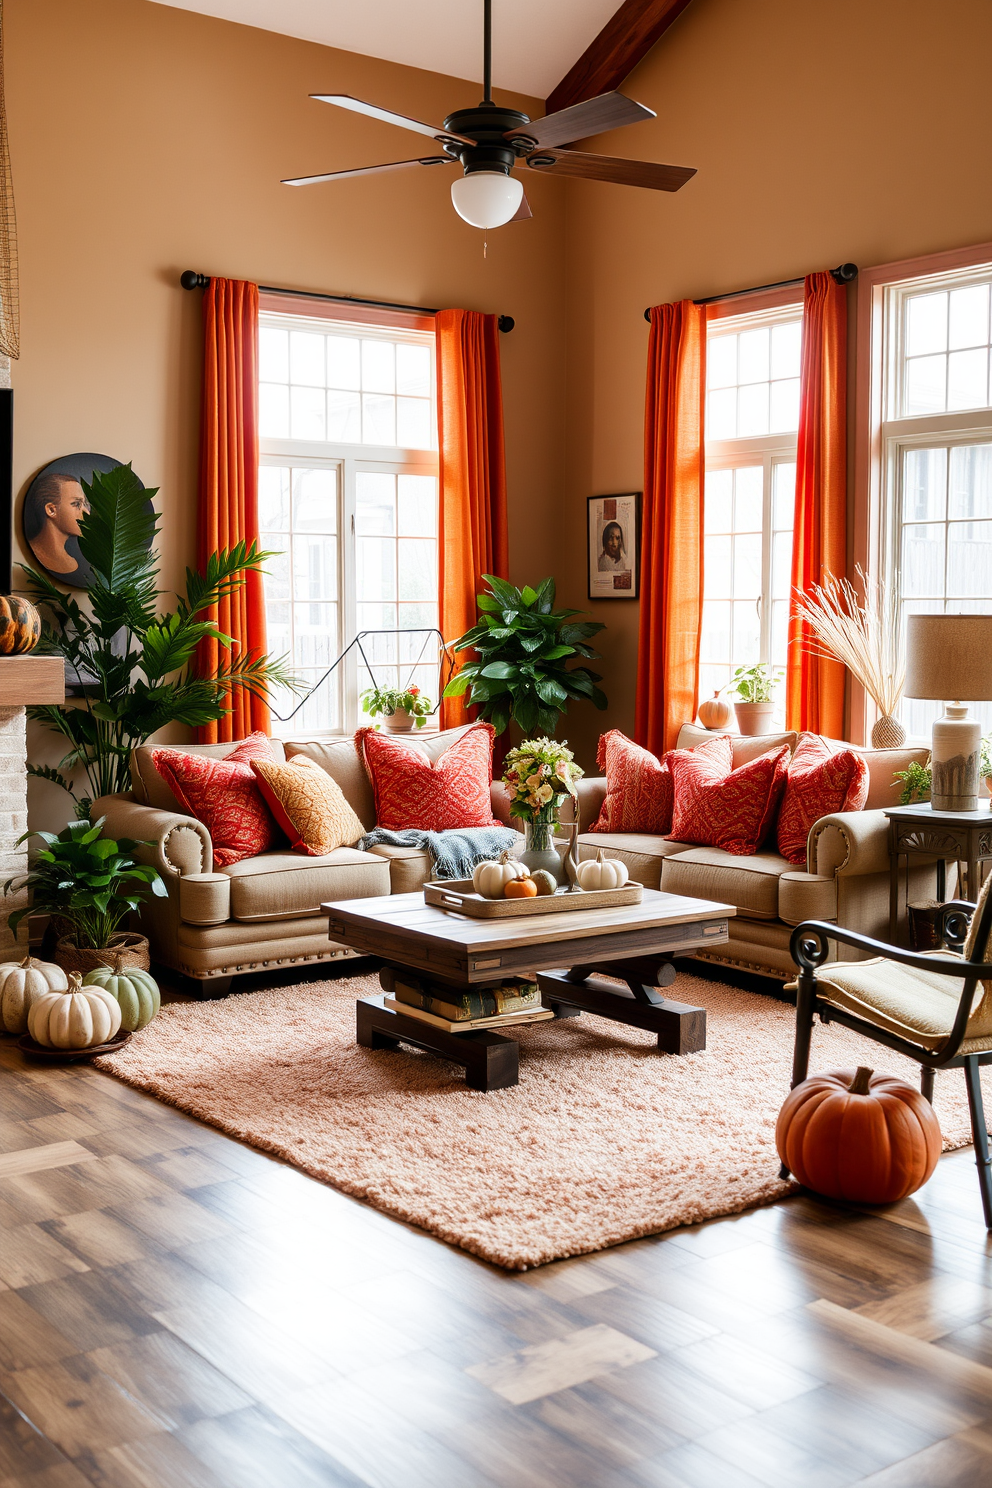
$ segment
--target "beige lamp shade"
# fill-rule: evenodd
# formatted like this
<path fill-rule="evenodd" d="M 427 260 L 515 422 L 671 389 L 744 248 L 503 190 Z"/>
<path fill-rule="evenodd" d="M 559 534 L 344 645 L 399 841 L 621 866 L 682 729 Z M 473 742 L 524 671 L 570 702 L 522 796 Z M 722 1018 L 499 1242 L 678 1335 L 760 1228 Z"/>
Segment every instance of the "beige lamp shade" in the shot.
<path fill-rule="evenodd" d="M 907 664 L 905 694 L 908 698 L 974 702 L 992 699 L 992 615 L 911 614 L 907 618 Z"/>

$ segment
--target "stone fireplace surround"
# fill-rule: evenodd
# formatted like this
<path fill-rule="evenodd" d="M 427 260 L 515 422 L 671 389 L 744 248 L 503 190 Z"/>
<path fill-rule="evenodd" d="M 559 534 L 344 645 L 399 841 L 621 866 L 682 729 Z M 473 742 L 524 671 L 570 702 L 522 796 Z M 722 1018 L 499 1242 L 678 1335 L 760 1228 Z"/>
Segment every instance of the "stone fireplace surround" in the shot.
<path fill-rule="evenodd" d="M 26 704 L 61 703 L 65 701 L 64 663 L 61 657 L 28 655 L 0 657 L 0 886 L 12 877 L 19 877 L 28 870 L 28 844 L 17 845 L 17 840 L 27 829 Z M 22 890 L 5 897 L 0 922 L 0 958 L 6 959 L 14 952 L 27 954 L 28 920 L 23 921 L 15 938 L 7 928 L 7 915 L 27 904 L 27 892 Z"/>

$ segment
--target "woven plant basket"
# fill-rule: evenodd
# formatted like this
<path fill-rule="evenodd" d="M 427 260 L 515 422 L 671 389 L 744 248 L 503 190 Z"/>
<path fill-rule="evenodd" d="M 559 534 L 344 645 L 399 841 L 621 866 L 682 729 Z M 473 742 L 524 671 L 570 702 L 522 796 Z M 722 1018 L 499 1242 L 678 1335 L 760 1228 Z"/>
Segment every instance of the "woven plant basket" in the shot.
<path fill-rule="evenodd" d="M 54 959 L 66 972 L 76 972 L 82 976 L 99 967 L 106 966 L 117 972 L 131 967 L 146 970 L 151 969 L 149 942 L 145 936 L 128 932 L 122 932 L 113 936 L 108 947 L 101 949 L 79 948 L 68 936 L 60 938 L 57 943 Z"/>

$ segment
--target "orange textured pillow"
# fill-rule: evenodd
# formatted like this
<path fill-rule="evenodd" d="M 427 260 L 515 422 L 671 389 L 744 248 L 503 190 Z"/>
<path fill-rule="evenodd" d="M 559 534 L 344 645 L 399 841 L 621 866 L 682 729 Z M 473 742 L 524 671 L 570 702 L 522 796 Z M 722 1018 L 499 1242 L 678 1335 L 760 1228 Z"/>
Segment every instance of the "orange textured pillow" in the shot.
<path fill-rule="evenodd" d="M 604 771 L 607 781 L 607 793 L 596 822 L 589 830 L 601 833 L 623 833 L 628 832 L 664 834 L 672 829 L 673 787 L 667 754 L 660 760 L 648 750 L 634 743 L 619 730 L 613 729 L 600 738 L 596 764 Z"/>
<path fill-rule="evenodd" d="M 823 739 L 812 733 L 802 733 L 788 767 L 784 796 L 778 820 L 777 839 L 779 852 L 792 863 L 805 868 L 807 863 L 807 842 L 812 825 L 822 817 L 835 812 L 862 809 L 868 796 L 869 771 L 865 760 L 852 750 L 833 751 Z"/>
<path fill-rule="evenodd" d="M 492 812 L 491 791 L 494 728 L 486 722 L 473 725 L 433 763 L 415 746 L 404 744 L 372 728 L 360 729 L 355 736 L 356 747 L 370 775 L 375 801 L 377 826 L 389 830 L 415 829 L 438 831 L 496 825 Z"/>
<path fill-rule="evenodd" d="M 354 845 L 364 834 L 364 828 L 336 781 L 315 762 L 305 756 L 296 756 L 291 761 L 281 762 L 253 758 L 251 765 L 261 791 L 277 822 L 289 838 L 294 851 L 321 857 L 342 846 Z"/>
<path fill-rule="evenodd" d="M 211 835 L 215 865 L 224 867 L 267 851 L 282 841 L 282 835 L 257 786 L 249 761 L 258 758 L 275 758 L 269 739 L 262 732 L 255 732 L 222 759 L 190 754 L 179 749 L 161 748 L 152 751 L 152 761 L 184 809 L 207 827 Z"/>
<path fill-rule="evenodd" d="M 750 856 L 759 850 L 771 830 L 785 784 L 790 751 L 788 745 L 772 750 L 733 770 L 730 737 L 719 736 L 690 750 L 674 750 L 667 756 L 673 779 L 673 827 L 668 840 L 718 847 L 734 855 Z"/>

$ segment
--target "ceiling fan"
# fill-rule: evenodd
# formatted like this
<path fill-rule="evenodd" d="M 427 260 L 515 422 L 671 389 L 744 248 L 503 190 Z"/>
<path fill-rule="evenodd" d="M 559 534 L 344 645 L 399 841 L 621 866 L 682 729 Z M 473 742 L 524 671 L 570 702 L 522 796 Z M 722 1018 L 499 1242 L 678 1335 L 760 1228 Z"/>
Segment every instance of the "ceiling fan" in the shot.
<path fill-rule="evenodd" d="M 452 201 L 456 211 L 468 224 L 485 229 L 532 217 L 520 179 L 510 174 L 515 166 L 545 173 L 674 192 L 695 174 L 696 169 L 586 153 L 564 148 L 570 141 L 656 117 L 653 111 L 618 92 L 609 92 L 533 121 L 525 114 L 492 102 L 492 0 L 484 0 L 484 100 L 476 107 L 452 112 L 440 128 L 344 94 L 315 94 L 310 97 L 431 137 L 443 149 L 441 154 L 285 180 L 282 184 L 299 186 L 418 166 L 462 165 L 463 174 L 451 184 Z"/>

